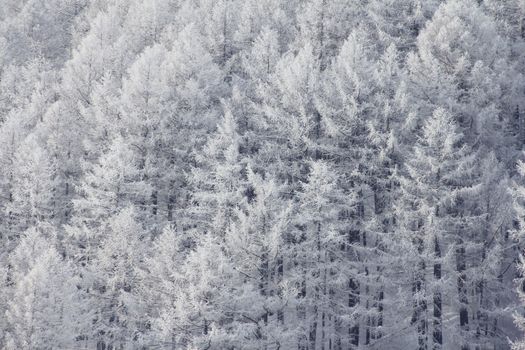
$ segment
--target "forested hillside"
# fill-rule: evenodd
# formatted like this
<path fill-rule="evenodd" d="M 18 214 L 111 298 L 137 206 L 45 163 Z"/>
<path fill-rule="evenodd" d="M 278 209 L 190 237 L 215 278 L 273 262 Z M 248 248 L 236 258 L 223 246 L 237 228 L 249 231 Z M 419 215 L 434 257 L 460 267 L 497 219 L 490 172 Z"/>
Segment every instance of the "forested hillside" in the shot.
<path fill-rule="evenodd" d="M 525 202 L 525 0 L 0 0 L 0 349 L 55 350 L 59 349 L 312 350 L 525 350 L 525 300 Z"/>

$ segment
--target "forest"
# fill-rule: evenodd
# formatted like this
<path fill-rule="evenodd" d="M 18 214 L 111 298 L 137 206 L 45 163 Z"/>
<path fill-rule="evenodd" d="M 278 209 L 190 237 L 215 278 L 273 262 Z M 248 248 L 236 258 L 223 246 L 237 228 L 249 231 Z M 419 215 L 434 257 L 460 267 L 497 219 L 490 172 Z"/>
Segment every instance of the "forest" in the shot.
<path fill-rule="evenodd" d="M 525 350 L 525 0 L 0 0 L 0 349 L 19 350 Z"/>

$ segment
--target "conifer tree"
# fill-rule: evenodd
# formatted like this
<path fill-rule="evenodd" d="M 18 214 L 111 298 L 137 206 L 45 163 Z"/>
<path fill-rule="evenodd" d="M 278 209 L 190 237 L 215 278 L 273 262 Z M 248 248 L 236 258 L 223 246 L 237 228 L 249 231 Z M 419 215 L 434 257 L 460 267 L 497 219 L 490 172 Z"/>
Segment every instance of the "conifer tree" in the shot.
<path fill-rule="evenodd" d="M 312 349 L 329 348 L 332 343 L 337 349 L 348 345 L 347 333 L 348 321 L 343 321 L 345 314 L 353 315 L 352 305 L 346 306 L 342 299 L 346 299 L 346 289 L 348 281 L 348 275 L 352 275 L 352 261 L 339 251 L 345 240 L 344 231 L 345 223 L 340 218 L 341 213 L 354 211 L 355 198 L 344 193 L 338 186 L 339 179 L 332 169 L 323 161 L 311 161 L 309 177 L 301 185 L 293 220 L 295 228 L 292 232 L 288 242 L 292 258 L 289 275 L 298 290 L 297 300 L 298 346 L 302 349 Z M 350 324 L 356 322 L 350 317 Z"/>
<path fill-rule="evenodd" d="M 241 140 L 237 130 L 237 123 L 231 112 L 227 110 L 214 135 L 208 141 L 202 152 L 197 158 L 198 166 L 193 169 L 191 180 L 194 184 L 194 197 L 196 202 L 193 210 L 196 215 L 193 219 L 194 223 L 198 225 L 199 229 L 216 234 L 220 234 L 228 228 L 232 221 L 236 210 L 245 206 L 254 196 L 253 189 L 247 183 L 246 174 L 247 160 L 240 155 Z"/>
<path fill-rule="evenodd" d="M 472 299 L 470 290 L 476 283 L 478 265 L 471 263 L 472 255 L 479 254 L 476 234 L 481 230 L 480 224 L 484 215 L 477 210 L 476 203 L 481 186 L 479 177 L 475 165 L 476 155 L 466 144 L 457 124 L 449 112 L 439 108 L 427 121 L 409 159 L 406 164 L 406 175 L 400 179 L 401 195 L 396 207 L 400 224 L 398 241 L 403 259 L 408 259 L 398 265 L 407 269 L 406 274 L 412 285 L 411 291 L 413 308 L 412 317 L 406 317 L 417 334 L 416 343 L 419 349 L 433 348 L 438 349 L 447 347 L 447 341 L 457 344 L 462 348 L 466 348 L 475 342 L 476 326 L 471 313 L 475 310 L 482 313 L 480 305 L 472 305 L 478 301 Z M 442 296 L 456 294 L 458 299 L 452 300 Z M 458 312 L 459 317 L 446 318 L 452 312 Z M 479 347 L 485 340 L 479 339 Z M 486 254 L 498 253 L 493 251 Z"/>
<path fill-rule="evenodd" d="M 144 250 L 143 245 L 146 238 L 142 227 L 137 221 L 133 207 L 127 207 L 109 219 L 105 237 L 100 243 L 96 256 L 90 268 L 93 279 L 93 285 L 89 291 L 91 298 L 91 305 L 94 309 L 93 330 L 92 338 L 96 340 L 97 346 L 122 348 L 136 347 L 143 344 L 143 336 L 148 320 L 144 320 L 145 310 L 139 297 L 141 283 L 139 271 L 142 265 Z"/>
<path fill-rule="evenodd" d="M 19 244 L 10 256 L 10 270 L 12 285 L 11 301 L 5 314 L 7 323 L 5 345 L 6 349 L 22 349 L 45 348 L 52 346 L 68 348 L 74 346 L 76 334 L 87 326 L 87 320 L 78 319 L 78 313 L 84 307 L 77 288 L 70 262 L 62 258 L 53 246 L 53 236 L 45 236 L 44 232 L 49 228 L 43 226 L 28 229 L 20 240 Z"/>

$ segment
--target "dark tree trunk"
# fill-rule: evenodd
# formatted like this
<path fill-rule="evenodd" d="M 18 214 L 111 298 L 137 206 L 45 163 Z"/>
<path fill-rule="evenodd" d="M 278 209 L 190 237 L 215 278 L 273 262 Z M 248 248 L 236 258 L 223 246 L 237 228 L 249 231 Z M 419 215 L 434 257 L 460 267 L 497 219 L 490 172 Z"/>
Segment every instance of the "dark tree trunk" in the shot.
<path fill-rule="evenodd" d="M 461 238 L 458 238 L 458 245 L 456 249 L 456 260 L 458 277 L 457 282 L 458 293 L 459 303 L 459 317 L 460 329 L 463 334 L 469 331 L 468 302 L 467 289 L 466 282 L 467 278 L 466 273 L 466 253 L 465 249 L 464 244 Z M 460 349 L 465 350 L 469 349 L 469 345 L 465 342 Z"/>
<path fill-rule="evenodd" d="M 442 295 L 440 291 L 434 291 L 433 300 L 433 318 L 434 316 L 433 325 L 433 349 L 438 350 L 442 348 L 443 341 L 442 330 Z M 441 258 L 441 248 L 438 240 L 435 236 L 434 243 L 434 256 L 437 261 L 434 264 L 433 270 L 435 282 L 439 287 L 442 274 L 442 268 L 440 260 Z"/>

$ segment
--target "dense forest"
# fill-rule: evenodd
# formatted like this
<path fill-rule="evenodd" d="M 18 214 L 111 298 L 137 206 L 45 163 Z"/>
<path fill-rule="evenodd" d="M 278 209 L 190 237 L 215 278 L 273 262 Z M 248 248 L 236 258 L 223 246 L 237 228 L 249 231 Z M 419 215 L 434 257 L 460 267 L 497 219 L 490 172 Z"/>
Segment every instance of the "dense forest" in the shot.
<path fill-rule="evenodd" d="M 525 191 L 525 0 L 0 0 L 0 348 L 30 350 L 65 349 L 308 350 L 524 350 L 525 308 Z"/>

